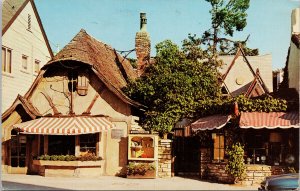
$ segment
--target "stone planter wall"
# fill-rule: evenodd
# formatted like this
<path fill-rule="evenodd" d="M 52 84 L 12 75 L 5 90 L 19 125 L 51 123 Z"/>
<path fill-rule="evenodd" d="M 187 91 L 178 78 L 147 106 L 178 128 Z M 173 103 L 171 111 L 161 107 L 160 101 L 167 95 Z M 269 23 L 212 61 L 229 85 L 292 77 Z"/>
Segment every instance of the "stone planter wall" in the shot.
<path fill-rule="evenodd" d="M 98 177 L 103 175 L 103 172 L 104 160 L 98 161 L 51 161 L 37 160 L 33 160 L 33 164 L 38 170 L 38 174 L 42 176 L 51 177 Z"/>
<path fill-rule="evenodd" d="M 273 166 L 271 167 L 272 175 L 278 175 L 282 174 L 289 173 L 288 167 L 284 166 Z"/>
<path fill-rule="evenodd" d="M 171 144 L 172 146 L 172 140 L 166 139 L 161 139 L 160 141 L 159 139 L 158 150 L 158 177 L 163 178 L 169 178 L 171 177 L 172 163 L 172 149 Z"/>
<path fill-rule="evenodd" d="M 258 184 L 262 182 L 265 178 L 266 177 L 271 175 L 271 166 L 265 165 L 259 165 L 252 164 L 248 165 L 244 165 L 246 166 L 246 175 L 245 179 L 241 182 L 243 185 L 249 185 Z"/>

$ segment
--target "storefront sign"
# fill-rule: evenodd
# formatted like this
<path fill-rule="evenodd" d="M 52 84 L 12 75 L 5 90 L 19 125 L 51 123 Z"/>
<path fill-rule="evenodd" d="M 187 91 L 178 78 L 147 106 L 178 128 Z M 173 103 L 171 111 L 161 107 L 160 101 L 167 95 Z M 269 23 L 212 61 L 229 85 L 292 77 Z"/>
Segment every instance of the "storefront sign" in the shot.
<path fill-rule="evenodd" d="M 111 129 L 111 138 L 114 139 L 121 139 L 119 138 L 124 137 L 124 130 L 122 129 Z"/>

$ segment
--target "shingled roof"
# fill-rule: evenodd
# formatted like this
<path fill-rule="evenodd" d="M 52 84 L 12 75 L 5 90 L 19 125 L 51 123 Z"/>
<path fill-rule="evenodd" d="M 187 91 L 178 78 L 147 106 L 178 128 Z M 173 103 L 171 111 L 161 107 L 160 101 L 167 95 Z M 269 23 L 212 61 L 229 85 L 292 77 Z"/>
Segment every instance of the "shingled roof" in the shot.
<path fill-rule="evenodd" d="M 115 49 L 108 45 L 99 41 L 92 37 L 82 28 L 79 33 L 58 53 L 45 65 L 44 65 L 42 69 L 46 69 L 50 66 L 57 63 L 65 61 L 77 61 L 92 66 L 92 67 L 100 79 L 106 84 L 109 89 L 118 95 L 122 98 L 124 98 L 131 103 L 135 101 L 130 100 L 122 91 L 121 89 L 127 85 L 128 81 L 136 78 L 137 74 L 134 70 L 129 61 L 117 53 Z M 134 106 L 135 105 L 141 105 L 135 102 Z"/>

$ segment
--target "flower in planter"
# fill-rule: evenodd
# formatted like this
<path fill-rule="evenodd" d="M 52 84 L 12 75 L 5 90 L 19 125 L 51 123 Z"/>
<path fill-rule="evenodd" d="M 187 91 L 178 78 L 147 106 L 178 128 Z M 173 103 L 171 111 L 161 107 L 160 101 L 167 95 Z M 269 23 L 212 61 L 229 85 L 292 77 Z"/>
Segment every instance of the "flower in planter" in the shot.
<path fill-rule="evenodd" d="M 153 171 L 155 170 L 155 166 L 153 164 L 147 163 L 140 163 L 130 162 L 128 166 L 127 167 L 127 175 L 134 175 L 138 174 L 141 175 L 145 175 L 147 171 Z"/>

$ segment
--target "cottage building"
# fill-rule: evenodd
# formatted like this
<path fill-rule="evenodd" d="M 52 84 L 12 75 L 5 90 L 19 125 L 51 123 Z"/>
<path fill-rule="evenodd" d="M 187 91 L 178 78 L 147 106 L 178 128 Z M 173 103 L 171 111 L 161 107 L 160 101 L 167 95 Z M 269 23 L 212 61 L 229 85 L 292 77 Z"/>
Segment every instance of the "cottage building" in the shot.
<path fill-rule="evenodd" d="M 1 89 L 2 97 L 2 103 L 1 105 L 2 113 L 9 108 L 18 94 L 24 95 L 37 76 L 41 67 L 53 56 L 53 54 L 50 46 L 35 4 L 33 0 L 4 0 L 2 3 L 2 85 Z"/>
<path fill-rule="evenodd" d="M 137 73 L 133 69 L 129 61 L 117 53 L 115 49 L 108 45 L 95 39 L 82 29 L 72 40 L 45 65 L 41 69 L 36 79 L 25 96 L 18 95 L 12 106 L 2 115 L 2 172 L 13 173 L 39 173 L 51 175 L 56 170 L 42 168 L 34 161 L 35 157 L 43 154 L 54 155 L 66 154 L 78 156 L 88 153 L 92 153 L 103 159 L 97 170 L 93 172 L 89 171 L 90 175 L 95 174 L 115 175 L 124 171 L 127 164 L 127 136 L 132 127 L 139 127 L 134 120 L 136 114 L 143 106 L 133 101 L 124 94 L 121 89 L 126 85 L 128 81 L 137 78 Z M 75 169 L 73 173 L 85 172 L 83 168 L 79 171 Z"/>

